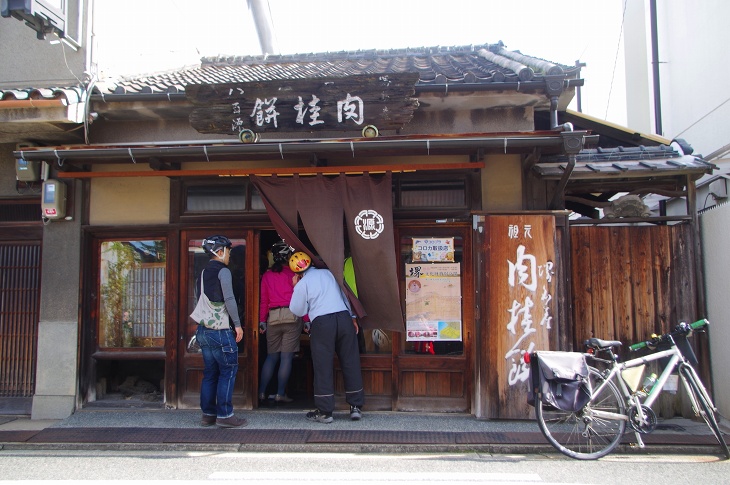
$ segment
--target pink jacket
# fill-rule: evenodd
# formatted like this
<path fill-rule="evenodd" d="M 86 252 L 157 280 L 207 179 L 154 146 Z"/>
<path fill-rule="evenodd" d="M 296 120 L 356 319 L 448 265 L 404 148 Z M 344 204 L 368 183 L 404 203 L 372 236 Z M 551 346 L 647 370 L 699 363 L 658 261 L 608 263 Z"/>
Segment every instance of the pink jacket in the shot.
<path fill-rule="evenodd" d="M 293 290 L 292 279 L 294 274 L 288 266 L 283 266 L 282 271 L 278 273 L 274 272 L 270 269 L 266 271 L 262 277 L 260 288 L 260 315 L 259 322 L 266 322 L 267 320 L 269 309 L 280 307 L 289 307 Z"/>

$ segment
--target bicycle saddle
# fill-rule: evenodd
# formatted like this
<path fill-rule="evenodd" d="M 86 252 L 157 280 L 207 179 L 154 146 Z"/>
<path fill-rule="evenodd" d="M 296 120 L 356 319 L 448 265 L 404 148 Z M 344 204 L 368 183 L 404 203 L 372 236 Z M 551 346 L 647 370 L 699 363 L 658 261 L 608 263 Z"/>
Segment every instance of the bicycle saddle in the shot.
<path fill-rule="evenodd" d="M 604 340 L 596 338 L 592 338 L 585 341 L 584 346 L 598 350 L 605 350 L 610 348 L 619 347 L 623 344 L 621 341 L 615 341 Z"/>

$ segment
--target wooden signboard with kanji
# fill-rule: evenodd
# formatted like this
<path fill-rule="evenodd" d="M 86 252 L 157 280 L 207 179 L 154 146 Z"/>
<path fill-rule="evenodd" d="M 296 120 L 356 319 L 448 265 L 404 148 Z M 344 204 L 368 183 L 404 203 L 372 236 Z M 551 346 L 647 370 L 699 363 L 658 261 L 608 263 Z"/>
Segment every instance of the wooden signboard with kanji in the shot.
<path fill-rule="evenodd" d="M 413 73 L 398 74 L 380 74 L 322 78 L 290 79 L 261 82 L 188 85 L 186 91 L 187 98 L 198 105 L 190 114 L 190 123 L 199 133 L 238 134 L 245 129 L 256 133 L 273 132 L 362 131 L 367 125 L 374 125 L 379 130 L 389 130 L 398 129 L 410 121 L 419 101 L 413 97 L 419 74 Z"/>
<path fill-rule="evenodd" d="M 550 350 L 550 334 L 559 330 L 553 318 L 556 311 L 556 296 L 558 275 L 556 265 L 556 233 L 554 217 L 538 215 L 500 215 L 487 217 L 487 244 L 489 284 L 489 315 L 491 332 L 487 336 L 491 367 L 497 376 L 498 412 L 500 418 L 511 419 L 528 419 L 533 409 L 527 404 L 529 366 L 523 362 L 523 353 L 539 350 Z"/>

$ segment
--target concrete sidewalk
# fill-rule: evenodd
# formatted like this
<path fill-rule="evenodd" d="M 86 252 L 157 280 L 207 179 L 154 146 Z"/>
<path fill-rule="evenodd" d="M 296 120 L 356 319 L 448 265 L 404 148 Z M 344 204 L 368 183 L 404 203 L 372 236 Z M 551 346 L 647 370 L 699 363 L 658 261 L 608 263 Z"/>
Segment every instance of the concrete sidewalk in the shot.
<path fill-rule="evenodd" d="M 340 410 L 334 413 L 335 421 L 329 425 L 306 421 L 303 411 L 261 409 L 236 413 L 249 421 L 246 427 L 235 429 L 199 426 L 200 412 L 192 410 L 145 410 L 105 409 L 101 410 L 81 410 L 66 419 L 57 421 L 37 421 L 0 415 L 0 449 L 86 449 L 109 450 L 182 450 L 190 451 L 349 452 L 403 453 L 416 452 L 476 452 L 521 454 L 536 453 L 558 453 L 546 442 L 534 420 L 479 420 L 467 414 L 436 414 L 393 412 L 365 412 L 362 421 L 349 421 L 349 413 Z M 626 433 L 625 442 L 618 451 L 652 453 L 678 453 L 721 454 L 719 446 L 704 422 L 680 418 L 661 420 L 655 432 L 642 436 L 647 446 L 642 451 L 629 445 L 634 439 L 633 433 Z"/>

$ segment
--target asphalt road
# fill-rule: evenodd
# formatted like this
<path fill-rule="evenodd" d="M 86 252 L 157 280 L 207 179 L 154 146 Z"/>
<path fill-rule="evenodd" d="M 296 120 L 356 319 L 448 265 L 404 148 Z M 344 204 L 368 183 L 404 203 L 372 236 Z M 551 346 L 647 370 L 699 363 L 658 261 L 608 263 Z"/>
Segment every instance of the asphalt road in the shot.
<path fill-rule="evenodd" d="M 145 481 L 157 483 L 212 482 L 277 484 L 314 483 L 360 485 L 405 485 L 413 483 L 447 483 L 451 485 L 482 483 L 548 483 L 615 484 L 630 483 L 671 485 L 700 483 L 704 485 L 727 483 L 730 476 L 730 462 L 711 455 L 625 455 L 613 454 L 600 460 L 587 462 L 573 460 L 558 454 L 542 455 L 506 455 L 471 453 L 435 454 L 295 453 L 146 452 L 39 450 L 0 450 L 0 484 L 11 483 L 16 480 L 68 480 L 77 483 Z"/>

